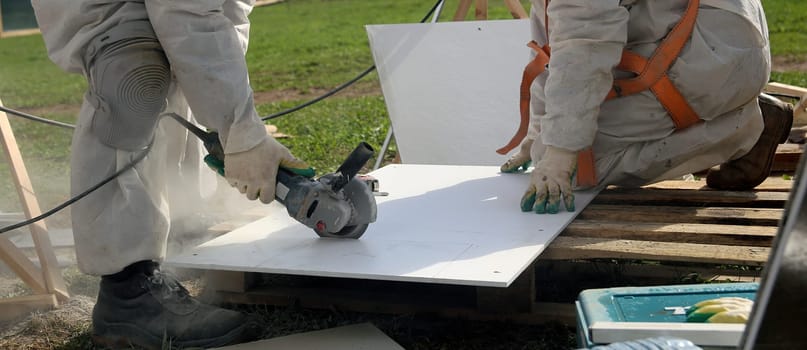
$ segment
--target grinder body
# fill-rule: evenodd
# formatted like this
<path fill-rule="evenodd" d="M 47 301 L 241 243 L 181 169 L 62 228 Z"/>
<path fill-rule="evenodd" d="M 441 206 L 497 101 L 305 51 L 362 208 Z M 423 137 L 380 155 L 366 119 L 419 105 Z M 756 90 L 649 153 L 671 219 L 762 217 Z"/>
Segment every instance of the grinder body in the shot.
<path fill-rule="evenodd" d="M 373 192 L 368 184 L 354 177 L 373 154 L 373 149 L 367 143 L 361 142 L 334 173 L 330 173 L 314 180 L 314 172 L 311 168 L 294 172 L 281 166 L 278 170 L 275 198 L 286 207 L 288 214 L 297 221 L 313 229 L 320 237 L 351 238 L 359 238 L 370 224 L 376 220 L 377 208 Z M 204 145 L 208 152 L 204 159 L 205 163 L 221 176 L 225 175 L 224 162 L 225 155 L 217 133 L 205 131 L 172 112 L 170 116 L 203 141 Z"/>

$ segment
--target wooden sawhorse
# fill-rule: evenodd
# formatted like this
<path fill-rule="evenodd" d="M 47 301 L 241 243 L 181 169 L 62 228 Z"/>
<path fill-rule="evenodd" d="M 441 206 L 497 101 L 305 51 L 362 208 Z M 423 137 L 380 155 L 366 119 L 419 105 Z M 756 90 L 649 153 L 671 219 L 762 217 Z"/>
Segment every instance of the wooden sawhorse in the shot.
<path fill-rule="evenodd" d="M 0 303 L 0 321 L 11 320 L 33 310 L 58 306 L 59 302 L 67 300 L 69 295 L 51 243 L 46 225 L 42 220 L 29 225 L 36 251 L 41 267 L 37 267 L 23 252 L 6 237 L 0 233 L 0 259 L 10 267 L 33 291 L 32 295 L 2 299 Z M 12 174 L 26 218 L 32 218 L 41 214 L 40 208 L 14 136 L 6 113 L 0 111 L 0 141 L 10 166 Z"/>

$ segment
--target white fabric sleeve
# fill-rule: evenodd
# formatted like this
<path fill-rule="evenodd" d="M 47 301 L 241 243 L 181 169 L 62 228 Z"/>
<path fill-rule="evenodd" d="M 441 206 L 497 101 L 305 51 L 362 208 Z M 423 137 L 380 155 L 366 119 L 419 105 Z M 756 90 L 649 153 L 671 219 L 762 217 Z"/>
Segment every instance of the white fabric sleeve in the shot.
<path fill-rule="evenodd" d="M 544 91 L 545 95 L 546 113 L 541 119 L 541 136 L 544 144 L 574 151 L 582 150 L 592 145 L 597 131 L 597 118 L 600 107 L 612 86 L 613 80 L 612 70 L 619 62 L 627 40 L 627 27 L 629 16 L 627 9 L 620 6 L 619 0 L 552 0 L 548 7 L 551 55 L 547 80 Z"/>
<path fill-rule="evenodd" d="M 198 0 L 192 1 L 152 0 L 145 3 L 149 18 L 169 60 L 174 74 L 197 120 L 207 127 L 218 131 L 226 153 L 234 153 L 249 150 L 265 139 L 266 132 L 254 106 L 253 95 L 249 82 L 244 52 L 246 45 L 241 43 L 235 23 L 224 15 L 222 9 L 224 0 Z"/>
<path fill-rule="evenodd" d="M 542 73 L 533 82 L 530 88 L 533 96 L 530 100 L 530 116 L 528 132 L 526 138 L 533 140 L 540 138 L 540 116 L 545 113 L 544 101 L 534 96 L 535 89 L 541 89 L 546 78 L 547 73 Z M 530 19 L 531 37 L 540 47 L 547 43 L 544 20 L 544 0 L 532 0 L 531 4 Z M 529 58 L 531 62 L 535 58 L 536 54 L 531 48 Z M 533 158 L 536 162 L 539 159 Z"/>

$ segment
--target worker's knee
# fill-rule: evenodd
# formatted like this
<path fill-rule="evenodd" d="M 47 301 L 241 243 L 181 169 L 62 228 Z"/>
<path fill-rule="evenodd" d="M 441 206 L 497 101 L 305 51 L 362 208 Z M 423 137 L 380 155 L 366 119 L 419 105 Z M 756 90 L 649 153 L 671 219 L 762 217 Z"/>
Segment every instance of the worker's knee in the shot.
<path fill-rule="evenodd" d="M 102 142 L 112 147 L 127 150 L 135 150 L 146 146 L 152 139 L 157 125 L 160 112 L 164 108 L 171 78 L 169 63 L 148 21 L 134 21 L 121 24 L 109 31 L 97 37 L 88 45 L 85 56 L 85 70 L 89 83 L 87 98 L 95 107 L 91 128 L 94 134 Z"/>

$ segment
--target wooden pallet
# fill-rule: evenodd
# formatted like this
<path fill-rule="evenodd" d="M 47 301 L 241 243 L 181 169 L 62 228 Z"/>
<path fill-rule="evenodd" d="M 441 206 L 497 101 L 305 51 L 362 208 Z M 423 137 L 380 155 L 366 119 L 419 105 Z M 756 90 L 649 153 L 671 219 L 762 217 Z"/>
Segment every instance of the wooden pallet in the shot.
<path fill-rule="evenodd" d="M 623 285 L 683 284 L 716 279 L 741 281 L 756 280 L 766 259 L 793 182 L 774 175 L 753 191 L 737 192 L 706 190 L 704 181 L 668 181 L 638 189 L 609 188 L 603 191 L 547 249 L 532 268 L 528 269 L 508 288 L 477 287 L 319 277 L 290 276 L 236 272 L 209 271 L 207 295 L 231 303 L 287 305 L 366 312 L 401 313 L 425 313 L 482 320 L 492 319 L 531 323 L 540 323 L 550 320 L 573 324 L 575 316 L 572 300 L 582 289 L 611 287 Z M 214 227 L 217 232 L 225 232 L 234 228 L 227 223 Z"/>
<path fill-rule="evenodd" d="M 548 248 L 541 256 L 542 259 L 614 259 L 672 261 L 718 265 L 733 265 L 762 266 L 766 261 L 793 182 L 779 177 L 769 178 L 754 191 L 731 192 L 711 190 L 705 187 L 705 181 L 668 181 L 638 189 L 610 188 L 602 192 Z"/>

